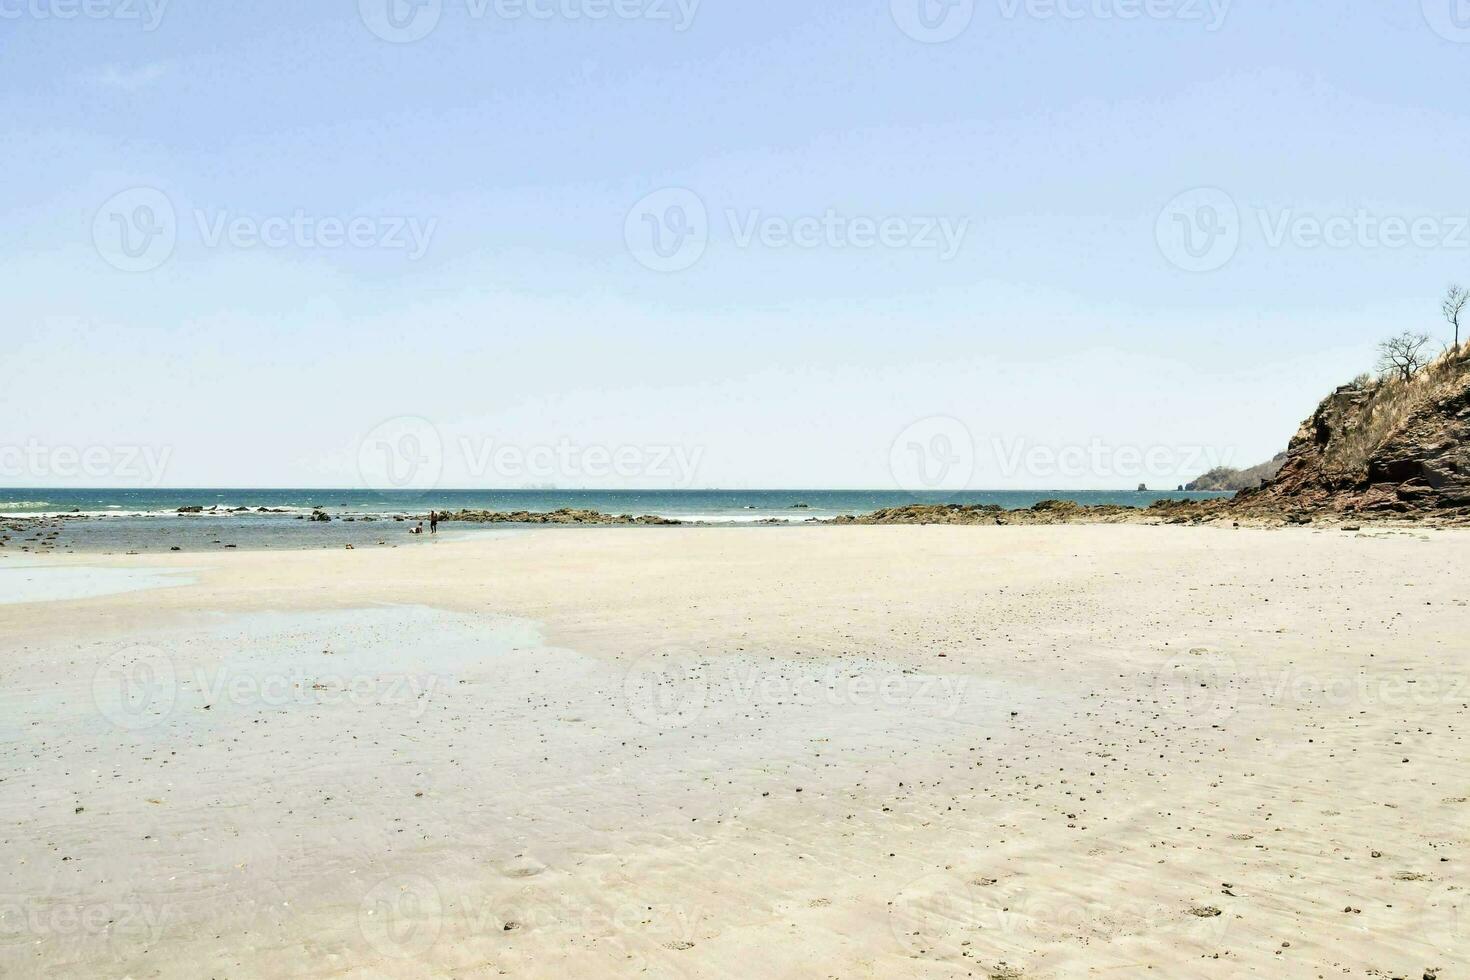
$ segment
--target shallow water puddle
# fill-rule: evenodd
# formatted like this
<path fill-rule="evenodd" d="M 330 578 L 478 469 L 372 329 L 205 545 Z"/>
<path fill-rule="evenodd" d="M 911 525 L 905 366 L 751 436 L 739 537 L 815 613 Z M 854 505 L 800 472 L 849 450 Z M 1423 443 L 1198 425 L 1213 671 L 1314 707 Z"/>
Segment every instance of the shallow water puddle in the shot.
<path fill-rule="evenodd" d="M 84 565 L 63 565 L 36 563 L 0 564 L 0 604 L 65 601 L 191 584 L 192 578 L 180 572 Z"/>
<path fill-rule="evenodd" d="M 207 626 L 149 633 L 69 652 L 52 677 L 8 678 L 2 691 L 15 711 L 5 729 L 2 777 L 12 791 L 0 814 L 15 830 L 6 860 L 36 913 L 80 904 L 148 912 L 130 920 L 142 933 L 127 943 L 101 937 L 82 962 L 125 972 L 147 965 L 139 950 L 169 947 L 177 960 L 205 968 L 219 950 L 198 938 L 235 933 L 264 936 L 287 952 L 302 943 L 382 941 L 371 918 L 384 887 L 396 903 L 408 888 L 488 920 L 533 923 L 533 909 L 560 908 L 539 892 L 609 855 L 687 853 L 740 828 L 769 825 L 780 840 L 790 806 L 842 828 L 853 808 L 850 795 L 871 780 L 893 788 L 900 813 L 906 785 L 943 778 L 956 740 L 974 746 L 1007 729 L 1013 709 L 1046 710 L 1041 695 L 967 676 L 939 677 L 910 673 L 870 657 L 789 659 L 769 654 L 712 656 L 661 646 L 612 662 L 544 645 L 535 623 L 408 606 L 318 613 L 229 615 Z M 340 935 L 323 937 L 309 910 L 320 909 Z"/>

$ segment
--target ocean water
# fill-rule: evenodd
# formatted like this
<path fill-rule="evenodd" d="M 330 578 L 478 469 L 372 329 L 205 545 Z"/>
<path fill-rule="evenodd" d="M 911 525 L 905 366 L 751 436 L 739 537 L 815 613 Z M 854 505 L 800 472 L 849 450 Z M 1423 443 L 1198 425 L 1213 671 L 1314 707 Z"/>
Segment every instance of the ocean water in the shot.
<path fill-rule="evenodd" d="M 995 504 L 1010 509 L 1023 508 L 1045 499 L 1068 499 L 1084 504 L 1118 504 L 1145 507 L 1159 499 L 1204 499 L 1221 494 L 1176 492 L 1008 490 L 916 494 L 897 490 L 478 490 L 384 491 L 341 489 L 0 489 L 0 516 L 30 516 L 46 514 L 78 514 L 101 517 L 157 517 L 175 515 L 182 506 L 218 507 L 213 517 L 230 508 L 281 510 L 293 517 L 319 508 L 337 516 L 390 516 L 465 509 L 540 512 L 572 507 L 614 514 L 650 515 L 713 523 L 752 523 L 772 518 L 801 519 L 863 513 L 911 503 Z"/>
<path fill-rule="evenodd" d="M 241 549 L 397 545 L 419 545 L 429 537 L 408 534 L 409 519 L 435 511 L 480 510 L 546 512 L 568 507 L 614 514 L 649 515 L 713 525 L 747 525 L 779 521 L 793 524 L 914 503 L 996 504 L 1009 509 L 1026 508 L 1044 499 L 1068 499 L 1083 504 L 1115 504 L 1145 507 L 1159 499 L 1205 499 L 1223 494 L 1110 491 L 1007 490 L 917 494 L 893 490 L 438 490 L 425 492 L 324 489 L 169 489 L 0 489 L 0 518 L 68 515 L 86 519 L 61 521 L 37 537 L 35 532 L 0 529 L 0 553 L 41 552 L 209 551 L 232 547 Z M 441 529 L 440 538 L 505 528 L 447 524 Z M 318 507 L 336 518 L 328 524 L 301 519 Z M 179 515 L 179 507 L 206 507 L 204 514 Z"/>

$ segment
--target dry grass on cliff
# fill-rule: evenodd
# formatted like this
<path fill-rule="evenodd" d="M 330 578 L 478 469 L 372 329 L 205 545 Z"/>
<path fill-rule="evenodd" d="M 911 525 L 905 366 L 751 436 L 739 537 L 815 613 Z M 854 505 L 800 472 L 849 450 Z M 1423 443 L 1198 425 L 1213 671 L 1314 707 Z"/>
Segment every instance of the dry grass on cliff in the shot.
<path fill-rule="evenodd" d="M 1352 479 L 1366 478 L 1369 460 L 1376 451 L 1403 429 L 1414 413 L 1423 406 L 1447 395 L 1462 382 L 1470 368 L 1470 347 L 1462 346 L 1458 351 L 1448 350 L 1406 381 L 1398 378 L 1386 377 L 1367 383 L 1368 400 L 1356 419 L 1325 446 L 1324 461 L 1329 476 Z"/>

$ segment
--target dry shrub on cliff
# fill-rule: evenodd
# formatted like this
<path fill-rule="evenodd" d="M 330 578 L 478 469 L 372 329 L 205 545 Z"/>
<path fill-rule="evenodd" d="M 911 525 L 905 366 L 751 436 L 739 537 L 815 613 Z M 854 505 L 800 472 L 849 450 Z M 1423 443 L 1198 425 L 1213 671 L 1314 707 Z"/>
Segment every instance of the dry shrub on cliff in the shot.
<path fill-rule="evenodd" d="M 1360 387 L 1366 400 L 1347 426 L 1325 448 L 1324 461 L 1329 477 L 1345 479 L 1359 479 L 1366 475 L 1369 461 L 1374 452 L 1401 430 L 1418 409 L 1448 394 L 1462 381 L 1470 367 L 1470 351 L 1450 349 L 1428 363 L 1407 379 L 1392 374 Z"/>

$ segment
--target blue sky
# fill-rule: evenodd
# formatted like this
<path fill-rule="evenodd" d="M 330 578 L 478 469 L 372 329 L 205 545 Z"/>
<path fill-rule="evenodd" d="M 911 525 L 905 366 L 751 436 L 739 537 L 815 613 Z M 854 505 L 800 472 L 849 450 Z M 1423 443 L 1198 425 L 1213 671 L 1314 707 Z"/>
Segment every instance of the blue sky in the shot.
<path fill-rule="evenodd" d="M 1470 280 L 1467 91 L 1470 19 L 1455 21 L 1454 1 L 977 0 L 915 16 L 915 0 L 806 5 L 762 0 L 427 0 L 395 9 L 419 40 L 384 40 L 383 0 L 239 4 L 146 0 L 0 0 L 0 100 L 6 179 L 0 183 L 0 284 L 6 391 L 0 445 L 165 447 L 170 485 L 357 485 L 362 439 L 394 418 L 428 419 L 446 447 L 440 479 L 451 486 L 514 483 L 464 466 L 457 445 L 679 446 L 700 451 L 696 486 L 894 486 L 893 440 L 928 419 L 955 419 L 974 444 L 973 487 L 1109 487 L 1133 483 L 1121 467 L 1057 470 L 1014 464 L 1014 448 L 1165 449 L 1173 462 L 1149 471 L 1156 486 L 1222 459 L 1248 466 L 1280 449 L 1325 392 L 1371 366 L 1375 341 L 1406 327 L 1437 332 L 1437 296 L 1451 280 Z M 168 248 L 129 258 L 107 237 L 150 215 L 168 227 Z M 660 265 L 636 236 L 693 220 L 696 243 Z M 1171 235 L 1203 233 L 1224 206 L 1222 246 L 1191 257 Z M 14 484 L 67 483 L 45 469 L 5 476 Z"/>

